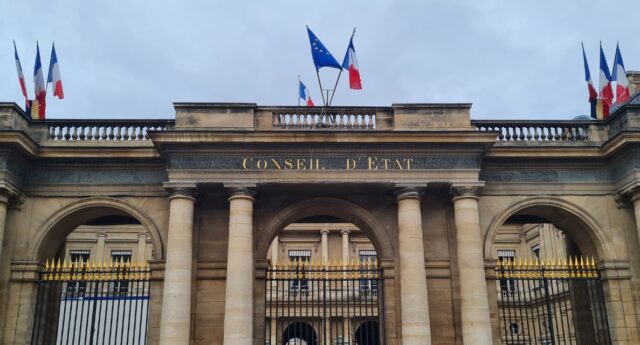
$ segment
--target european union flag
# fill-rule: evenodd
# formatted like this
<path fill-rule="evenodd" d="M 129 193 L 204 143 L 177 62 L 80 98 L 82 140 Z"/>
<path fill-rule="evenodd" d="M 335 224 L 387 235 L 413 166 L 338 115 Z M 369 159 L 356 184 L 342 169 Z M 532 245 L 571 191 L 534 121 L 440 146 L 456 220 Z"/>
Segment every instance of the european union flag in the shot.
<path fill-rule="evenodd" d="M 312 57 L 314 62 L 315 67 L 317 70 L 322 67 L 330 67 L 338 69 L 342 69 L 341 65 L 321 42 L 313 32 L 307 27 L 311 48 Z"/>

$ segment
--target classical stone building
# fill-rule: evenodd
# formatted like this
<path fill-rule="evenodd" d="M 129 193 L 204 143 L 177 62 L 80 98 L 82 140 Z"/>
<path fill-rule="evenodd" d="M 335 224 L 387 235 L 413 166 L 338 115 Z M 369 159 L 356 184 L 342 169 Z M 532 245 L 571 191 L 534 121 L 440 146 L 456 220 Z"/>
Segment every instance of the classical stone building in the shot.
<path fill-rule="evenodd" d="M 640 168 L 640 101 L 637 96 L 603 121 L 471 120 L 470 104 L 398 104 L 387 107 L 310 108 L 257 106 L 253 104 L 175 103 L 175 120 L 31 120 L 13 103 L 0 103 L 0 336 L 2 344 L 29 344 L 70 334 L 77 343 L 222 344 L 226 345 L 301 344 L 530 344 L 532 338 L 509 336 L 536 330 L 535 342 L 564 343 L 570 336 L 577 344 L 639 344 L 640 246 L 638 235 Z M 534 316 L 521 299 L 505 305 L 519 315 L 504 315 L 503 289 L 509 290 L 510 281 L 540 287 Z M 106 339 L 106 330 L 117 329 L 90 320 L 129 313 L 122 324 L 134 326 L 133 338 Z M 109 267 L 65 263 L 88 249 L 98 263 L 130 252 L 134 265 Z M 537 253 L 558 260 L 522 268 L 497 265 L 507 251 L 526 262 Z M 125 297 L 141 303 L 148 318 L 136 318 L 132 309 L 105 313 L 98 308 L 119 302 Z M 312 304 L 330 316 L 305 311 L 285 317 L 272 314 L 285 302 L 299 308 Z M 77 333 L 59 321 L 59 314 L 68 313 L 86 325 Z M 69 288 L 87 282 L 82 298 L 67 299 Z M 362 255 L 375 255 L 375 268 L 355 262 Z M 300 266 L 284 265 L 294 256 L 299 263 L 309 250 L 310 260 Z M 566 286 L 564 304 L 556 310 L 553 301 Z M 84 316 L 63 309 L 72 303 L 89 305 L 78 309 Z M 322 262 L 333 258 L 349 258 L 335 268 Z M 369 314 L 348 314 L 361 306 L 374 306 Z M 138 290 L 121 282 L 148 282 Z M 340 283 L 352 290 L 338 299 Z M 274 304 L 274 296 L 290 291 Z"/>

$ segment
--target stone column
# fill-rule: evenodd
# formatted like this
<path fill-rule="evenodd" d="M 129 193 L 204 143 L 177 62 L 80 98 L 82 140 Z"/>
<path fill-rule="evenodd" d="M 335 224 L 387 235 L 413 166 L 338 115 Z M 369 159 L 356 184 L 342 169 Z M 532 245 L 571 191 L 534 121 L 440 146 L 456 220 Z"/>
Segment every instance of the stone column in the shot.
<path fill-rule="evenodd" d="M 228 250 L 224 326 L 223 345 L 252 345 L 253 339 L 253 292 L 254 270 L 253 243 L 253 211 L 254 193 L 246 188 L 229 188 L 230 195 L 229 200 L 230 204 Z"/>
<path fill-rule="evenodd" d="M 327 229 L 321 229 L 321 248 L 322 258 L 323 262 L 328 263 L 329 259 L 328 248 L 328 238 L 329 230 Z"/>
<path fill-rule="evenodd" d="M 493 345 L 490 313 L 484 264 L 483 247 L 479 222 L 478 199 L 477 194 L 482 184 L 473 185 L 453 185 L 452 189 L 456 230 L 456 238 L 459 276 L 460 282 L 461 317 L 463 340 L 464 344 Z"/>
<path fill-rule="evenodd" d="M 346 265 L 349 261 L 349 234 L 349 230 L 343 230 L 341 231 L 342 239 L 342 259 L 344 264 Z"/>
<path fill-rule="evenodd" d="M 426 275 L 421 214 L 421 189 L 415 188 L 401 188 L 396 193 L 398 208 L 398 219 L 399 241 L 401 305 L 401 336 L 403 345 L 431 345 L 431 338 Z"/>
<path fill-rule="evenodd" d="M 160 330 L 160 345 L 189 345 L 190 335 L 191 301 L 193 234 L 193 220 L 195 197 L 194 199 L 195 186 L 188 188 L 169 188 L 170 194 L 170 208 L 166 255 Z"/>

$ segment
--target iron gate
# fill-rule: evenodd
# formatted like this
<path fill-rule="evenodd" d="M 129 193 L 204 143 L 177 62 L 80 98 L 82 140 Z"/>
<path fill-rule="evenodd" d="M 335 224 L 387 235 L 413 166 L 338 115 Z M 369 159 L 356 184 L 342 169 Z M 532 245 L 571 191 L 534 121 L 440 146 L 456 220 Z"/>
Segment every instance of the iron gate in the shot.
<path fill-rule="evenodd" d="M 518 260 L 510 259 L 498 262 L 496 269 L 496 277 L 499 283 L 498 302 L 502 344 L 562 345 L 566 344 L 587 345 L 607 345 L 611 344 L 601 278 L 594 259 L 571 258 L 559 260 Z"/>
<path fill-rule="evenodd" d="M 33 330 L 30 343 L 34 345 L 55 344 L 82 344 L 101 345 L 130 344 L 139 345 L 146 344 L 149 301 L 150 275 L 148 265 L 123 262 L 100 264 L 78 262 L 68 263 L 59 261 L 51 264 L 47 262 L 38 282 L 38 287 Z"/>
<path fill-rule="evenodd" d="M 332 264 L 300 260 L 270 266 L 267 272 L 266 287 L 266 310 L 265 341 L 266 345 L 377 345 L 384 344 L 383 301 L 383 287 L 382 272 L 378 267 L 377 262 L 371 260 L 347 263 L 333 262 Z"/>

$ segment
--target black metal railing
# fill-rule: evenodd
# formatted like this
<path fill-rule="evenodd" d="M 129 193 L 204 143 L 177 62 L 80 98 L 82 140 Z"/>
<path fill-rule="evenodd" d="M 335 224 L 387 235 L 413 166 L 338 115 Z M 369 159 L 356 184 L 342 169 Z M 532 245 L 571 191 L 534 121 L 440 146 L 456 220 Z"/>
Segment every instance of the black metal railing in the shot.
<path fill-rule="evenodd" d="M 496 270 L 496 278 L 499 282 L 498 303 L 500 322 L 502 344 L 532 344 L 541 345 L 590 344 L 607 345 L 611 344 L 601 278 L 594 259 L 570 258 L 558 260 L 523 259 L 499 261 Z"/>
<path fill-rule="evenodd" d="M 59 261 L 54 263 L 47 262 L 38 282 L 37 296 L 31 344 L 35 345 L 54 344 L 96 344 L 105 345 L 128 344 L 141 345 L 147 342 L 148 311 L 149 307 L 150 272 L 147 264 L 136 264 L 129 262 L 119 262 L 103 264 L 76 262 L 68 263 Z"/>
<path fill-rule="evenodd" d="M 300 260 L 273 265 L 267 270 L 266 289 L 266 326 L 265 343 L 269 345 L 285 344 L 344 345 L 350 344 L 369 345 L 377 345 L 384 344 L 383 323 L 383 287 L 382 272 L 375 261 L 370 260 L 357 262 L 343 263 L 335 261 L 332 264 Z"/>

